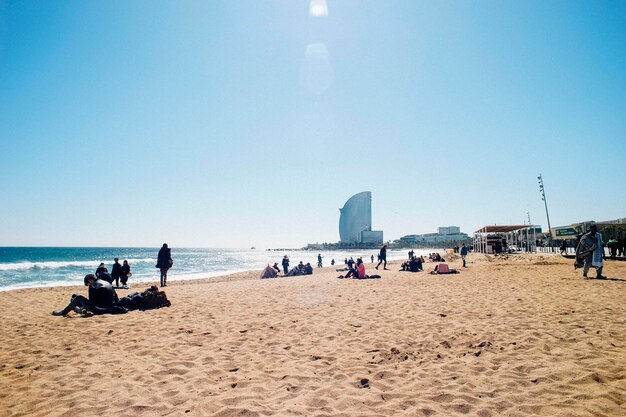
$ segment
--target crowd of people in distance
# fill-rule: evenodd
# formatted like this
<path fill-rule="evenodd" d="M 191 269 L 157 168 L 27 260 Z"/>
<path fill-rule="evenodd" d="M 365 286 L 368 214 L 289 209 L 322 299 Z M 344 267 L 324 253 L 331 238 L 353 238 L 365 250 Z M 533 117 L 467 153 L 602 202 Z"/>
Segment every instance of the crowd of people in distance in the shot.
<path fill-rule="evenodd" d="M 423 271 L 426 260 L 423 256 L 416 256 L 413 250 L 409 250 L 408 255 L 409 259 L 401 264 L 400 271 L 417 272 Z M 438 253 L 428 253 L 428 261 L 433 262 L 437 264 L 431 274 L 451 274 L 460 273 L 456 269 L 450 268 L 443 257 Z M 456 246 L 453 250 L 460 253 L 463 263 L 463 267 L 466 268 L 466 258 L 468 253 L 468 249 L 464 242 L 461 247 Z"/>
<path fill-rule="evenodd" d="M 286 277 L 290 276 L 313 275 L 313 268 L 310 263 L 304 264 L 302 260 L 294 268 L 290 269 L 289 268 L 290 261 L 288 256 L 286 254 L 282 260 L 283 274 L 282 276 Z M 260 278 L 263 279 L 270 278 L 274 278 L 278 277 L 281 272 L 281 269 L 276 261 L 271 267 L 268 263 L 265 269 L 261 273 Z M 318 261 L 322 264 L 319 256 Z"/>

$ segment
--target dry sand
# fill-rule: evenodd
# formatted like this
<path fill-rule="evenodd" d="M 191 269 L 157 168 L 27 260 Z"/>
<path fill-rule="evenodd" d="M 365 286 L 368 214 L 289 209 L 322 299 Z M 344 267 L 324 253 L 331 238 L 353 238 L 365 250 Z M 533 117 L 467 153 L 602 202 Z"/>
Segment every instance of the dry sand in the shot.
<path fill-rule="evenodd" d="M 462 274 L 443 276 L 397 272 L 398 262 L 378 280 L 339 280 L 334 269 L 315 270 L 314 276 L 258 280 L 258 272 L 237 274 L 216 280 L 178 281 L 165 288 L 173 306 L 159 310 L 85 318 L 72 313 L 71 318 L 53 317 L 50 312 L 65 306 L 72 292 L 84 294 L 87 288 L 48 288 L 0 293 L 0 416 L 196 416 L 217 415 L 398 416 L 494 416 L 626 416 L 626 263 L 606 261 L 605 273 L 617 280 L 582 280 L 580 271 L 573 272 L 572 261 L 549 255 L 500 257 L 496 260 L 476 254 Z M 451 265 L 460 268 L 458 258 Z M 368 263 L 368 273 L 376 272 Z"/>

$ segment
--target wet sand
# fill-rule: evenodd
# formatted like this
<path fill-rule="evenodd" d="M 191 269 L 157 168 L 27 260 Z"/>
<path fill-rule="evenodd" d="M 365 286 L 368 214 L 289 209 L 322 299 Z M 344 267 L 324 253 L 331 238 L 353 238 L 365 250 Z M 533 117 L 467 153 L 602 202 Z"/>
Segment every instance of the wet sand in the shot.
<path fill-rule="evenodd" d="M 495 416 L 626 416 L 626 263 L 607 261 L 604 273 L 615 280 L 582 280 L 581 271 L 573 271 L 572 262 L 555 255 L 514 255 L 495 258 L 472 254 L 465 270 L 457 257 L 450 265 L 463 270 L 461 274 L 441 276 L 397 271 L 399 262 L 390 263 L 390 271 L 380 271 L 381 280 L 340 280 L 334 268 L 315 269 L 313 276 L 259 280 L 259 270 L 215 279 L 173 282 L 165 289 L 173 307 L 150 311 L 84 318 L 72 313 L 69 318 L 51 316 L 50 311 L 64 307 L 72 293 L 86 294 L 86 287 L 30 289 L 0 293 L 0 416 L 238 416 L 358 416 Z M 145 283 L 127 291 L 118 291 L 120 296 L 148 287 Z M 377 273 L 368 262 L 367 274 Z"/>

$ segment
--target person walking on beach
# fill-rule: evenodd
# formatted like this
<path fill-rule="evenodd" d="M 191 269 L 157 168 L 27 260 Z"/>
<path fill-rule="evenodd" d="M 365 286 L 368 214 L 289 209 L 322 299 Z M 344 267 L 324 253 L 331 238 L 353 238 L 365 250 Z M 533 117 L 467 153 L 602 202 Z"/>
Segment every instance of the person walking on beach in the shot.
<path fill-rule="evenodd" d="M 601 234 L 597 232 L 597 225 L 593 223 L 590 227 L 590 231 L 582 237 L 576 249 L 576 258 L 584 260 L 583 273 L 583 278 L 588 278 L 588 272 L 591 265 L 596 269 L 596 279 L 603 279 L 607 277 L 602 276 L 603 262 L 603 252 L 604 252 Z"/>
<path fill-rule="evenodd" d="M 165 242 L 158 253 L 156 268 L 160 268 L 160 283 L 161 287 L 167 286 L 167 276 L 168 270 L 172 267 L 173 263 L 173 259 L 171 257 L 171 250 Z"/>
<path fill-rule="evenodd" d="M 386 244 L 382 246 L 379 253 L 379 261 L 376 267 L 377 271 L 381 263 L 385 263 L 382 265 L 384 266 L 384 270 L 387 270 L 386 265 L 386 256 L 387 246 Z"/>
<path fill-rule="evenodd" d="M 111 274 L 112 280 L 115 281 L 115 287 L 119 287 L 119 283 L 122 273 L 122 266 L 119 262 L 119 258 L 115 257 L 114 259 L 114 263 L 112 267 Z"/>
<path fill-rule="evenodd" d="M 283 270 L 284 270 L 284 274 L 287 275 L 289 271 L 289 259 L 287 255 L 284 255 L 282 262 Z"/>
<path fill-rule="evenodd" d="M 374 256 L 372 253 L 371 258 L 371 263 L 374 263 Z"/>
<path fill-rule="evenodd" d="M 460 254 L 463 262 L 463 267 L 466 267 L 466 257 L 468 253 L 468 249 L 465 244 L 466 243 L 462 243 L 462 246 L 460 250 Z"/>
<path fill-rule="evenodd" d="M 322 258 L 321 253 L 319 253 L 317 258 L 318 260 L 318 268 L 322 268 Z"/>
<path fill-rule="evenodd" d="M 127 260 L 124 260 L 122 266 L 121 277 L 120 277 L 123 289 L 128 289 L 127 282 L 128 282 L 128 278 L 132 275 L 130 271 L 130 266 Z"/>

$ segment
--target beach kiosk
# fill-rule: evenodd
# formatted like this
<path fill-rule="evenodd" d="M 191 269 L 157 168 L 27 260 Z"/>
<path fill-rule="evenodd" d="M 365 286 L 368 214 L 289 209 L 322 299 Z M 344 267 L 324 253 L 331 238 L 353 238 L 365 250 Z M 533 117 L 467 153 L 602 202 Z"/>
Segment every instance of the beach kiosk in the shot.
<path fill-rule="evenodd" d="M 536 239 L 537 233 L 541 233 L 541 226 L 535 225 L 494 225 L 492 226 L 485 226 L 475 231 L 473 239 L 473 249 L 475 253 L 487 253 L 491 254 L 495 253 L 528 252 L 536 252 Z"/>

